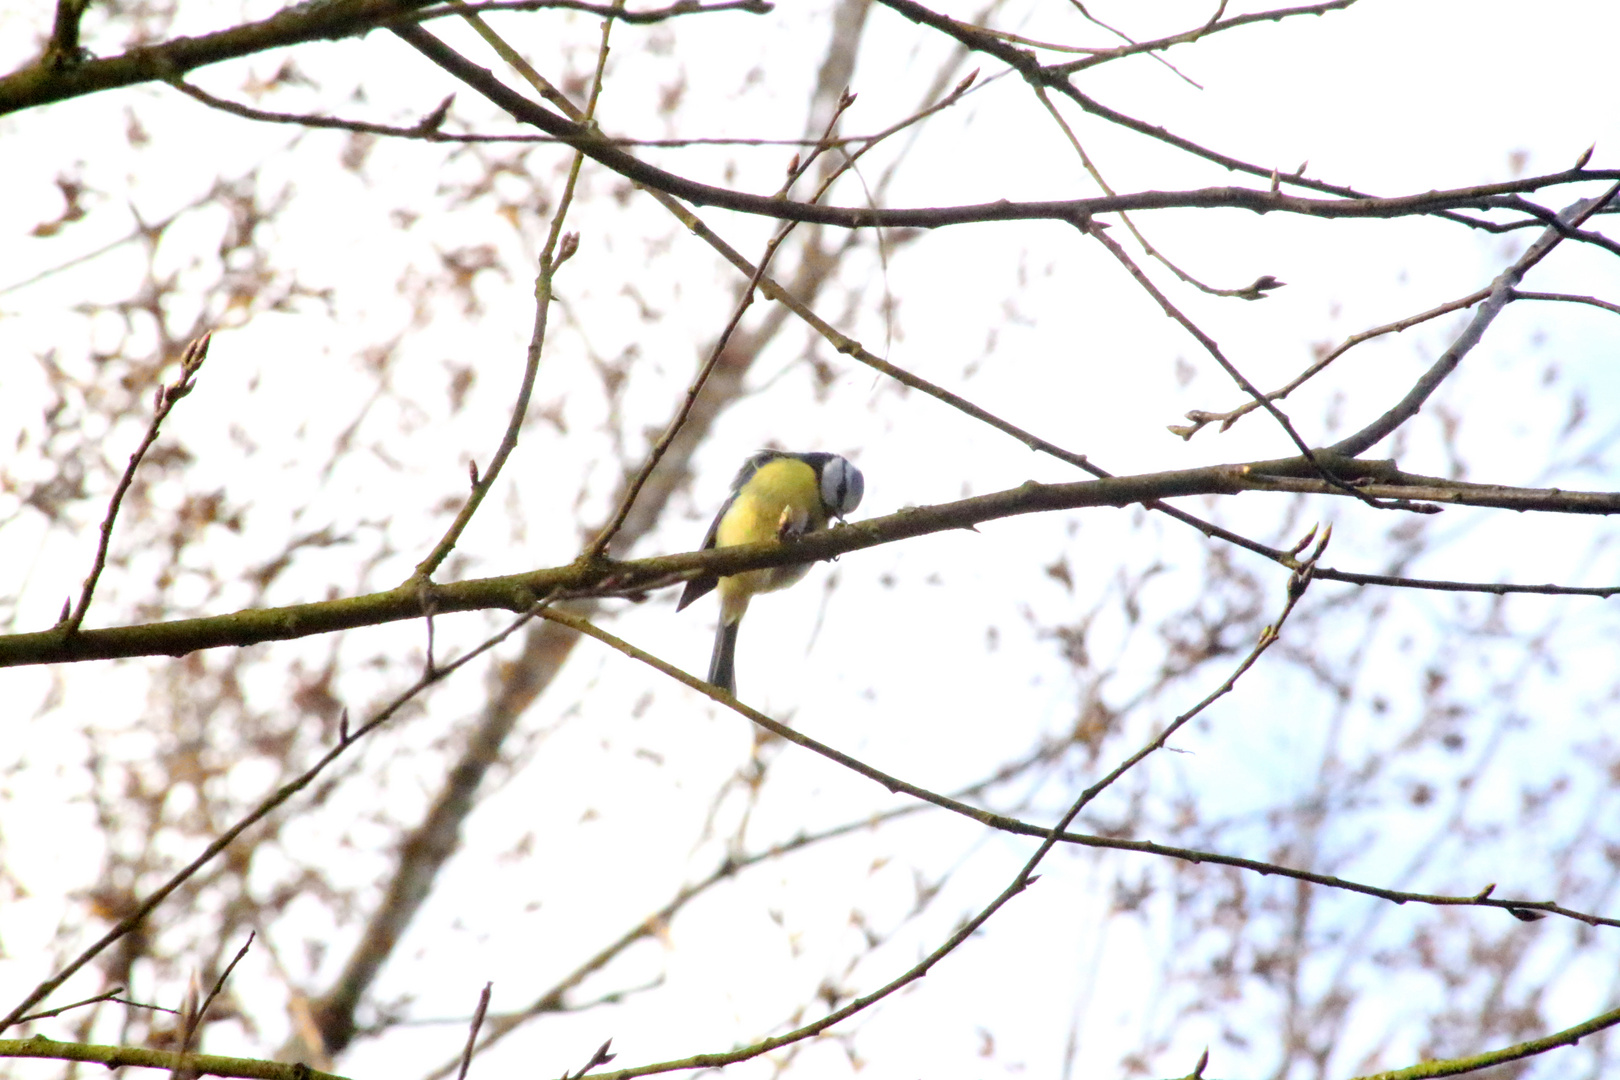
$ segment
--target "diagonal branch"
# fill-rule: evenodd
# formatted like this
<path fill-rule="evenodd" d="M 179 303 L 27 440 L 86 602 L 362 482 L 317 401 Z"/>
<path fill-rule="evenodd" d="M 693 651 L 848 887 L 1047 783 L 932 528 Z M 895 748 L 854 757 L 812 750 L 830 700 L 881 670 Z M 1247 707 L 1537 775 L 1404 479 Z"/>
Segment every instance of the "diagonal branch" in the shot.
<path fill-rule="evenodd" d="M 1501 1049 L 1463 1058 L 1426 1061 L 1408 1068 L 1384 1072 L 1364 1077 L 1358 1080 L 1431 1080 L 1435 1078 L 1460 1075 L 1536 1056 L 1560 1047 L 1576 1045 L 1581 1039 L 1620 1024 L 1620 1007 L 1548 1036 Z"/>
<path fill-rule="evenodd" d="M 233 843 L 244 832 L 312 783 L 316 777 L 355 743 L 391 719 L 407 702 L 498 644 L 542 611 L 549 598 L 533 602 L 526 612 L 501 631 L 449 664 L 429 668 L 410 686 L 352 733 L 344 722 L 338 743 L 301 775 L 283 785 L 205 847 L 201 853 L 138 904 L 121 921 L 57 973 L 40 984 L 0 1021 L 0 1031 L 6 1030 L 102 951 L 140 925 L 166 898 Z"/>
<path fill-rule="evenodd" d="M 1266 397 L 1224 354 L 1217 343 L 1175 305 L 1152 281 L 1123 248 L 1100 228 L 1088 222 L 1081 226 L 1083 232 L 1097 240 L 1116 259 L 1159 306 L 1163 312 L 1191 335 L 1231 378 L 1277 421 L 1304 459 L 1326 484 L 1376 506 L 1364 493 L 1348 486 L 1323 465 L 1295 428 L 1287 415 L 1271 400 Z"/>
<path fill-rule="evenodd" d="M 498 667 L 497 680 L 421 822 L 406 834 L 381 902 L 371 914 L 339 977 L 311 1003 L 316 1032 L 328 1052 L 346 1048 L 356 1035 L 355 1010 L 430 892 L 440 870 L 459 846 L 461 825 L 473 808 L 484 777 L 500 759 L 503 747 L 526 709 L 549 687 L 579 639 L 576 632 L 542 620 L 528 627 L 517 655 Z M 691 458 L 726 408 L 743 396 L 743 381 L 753 362 L 783 325 L 772 312 L 759 328 L 736 334 L 700 398 L 610 545 L 610 553 L 626 552 L 655 526 L 663 509 L 684 481 Z M 813 101 L 831 103 L 850 81 L 864 20 L 838 16 Z M 474 14 L 468 20 L 495 50 L 559 108 L 577 120 L 584 114 Z M 790 286 L 797 292 L 817 296 L 836 264 L 833 259 L 802 258 Z M 645 189 L 684 222 L 690 215 L 678 202 L 656 189 Z M 587 618 L 596 613 L 597 604 L 583 601 L 569 609 Z M 865 9 L 861 0 L 844 0 L 840 12 Z M 507 1030 L 497 1018 L 485 1043 Z M 812 104 L 810 126 L 818 124 L 819 104 Z M 610 949 L 598 954 L 602 965 L 615 954 Z M 557 1002 L 572 984 L 555 987 Z M 615 501 L 623 500 L 625 477 Z M 544 997 L 536 1007 L 549 1008 Z"/>
<path fill-rule="evenodd" d="M 1320 357 L 1284 386 L 1263 396 L 1268 401 L 1282 400 L 1355 346 L 1386 334 L 1400 332 L 1448 313 L 1469 308 L 1490 296 L 1492 290 L 1488 287 L 1455 300 L 1444 303 L 1421 313 L 1350 335 L 1338 346 Z M 1252 399 L 1226 412 L 1216 413 L 1203 410 L 1191 410 L 1185 416 L 1193 423 L 1186 425 L 1170 425 L 1168 430 L 1188 441 L 1207 424 L 1219 421 L 1221 433 L 1228 430 L 1239 418 L 1261 407 L 1261 401 Z"/>
<path fill-rule="evenodd" d="M 426 582 L 448 555 L 495 481 L 518 440 L 524 424 L 546 334 L 556 271 L 577 249 L 577 234 L 564 235 L 561 229 L 572 204 L 585 154 L 576 150 L 540 257 L 535 287 L 535 317 L 519 392 L 506 430 L 487 469 L 481 477 L 475 464 L 471 465 L 472 489 L 454 521 L 431 553 L 416 566 L 411 581 Z M 604 20 L 595 74 L 588 103 L 579 120 L 587 126 L 592 122 L 602 88 L 612 19 Z"/>
<path fill-rule="evenodd" d="M 91 570 L 83 583 L 80 595 L 71 612 L 65 604 L 57 630 L 70 638 L 79 631 L 101 574 L 104 570 L 112 532 L 123 499 L 128 492 L 140 463 L 157 438 L 161 425 L 178 402 L 195 388 L 195 376 L 206 358 L 212 334 L 205 334 L 188 345 L 181 359 L 181 373 L 172 386 L 160 386 L 155 397 L 156 409 L 143 439 L 132 454 L 109 502 L 108 509 L 100 526 L 98 545 Z"/>
<path fill-rule="evenodd" d="M 1290 575 L 1287 601 L 1277 623 L 1266 627 L 1255 647 L 1221 686 L 1171 723 L 1157 737 L 1105 776 L 1082 792 L 1003 891 L 921 961 L 886 984 L 799 1028 L 728 1052 L 704 1054 L 602 1074 L 602 1080 L 620 1080 L 664 1072 L 713 1068 L 745 1061 L 822 1033 L 928 974 L 930 970 L 981 928 L 993 915 L 1036 880 L 1034 872 L 1081 810 L 1126 772 L 1162 746 L 1173 733 L 1234 687 L 1235 683 L 1278 638 L 1277 630 L 1309 586 L 1311 564 L 1319 557 L 1329 538 L 1325 532 L 1303 571 Z M 741 704 L 734 696 L 704 683 L 588 624 L 549 612 L 543 616 L 568 621 L 573 628 L 598 638 L 744 714 L 749 719 L 781 737 L 807 745 L 815 742 Z M 867 771 L 868 767 L 826 746 L 816 752 Z"/>
<path fill-rule="evenodd" d="M 1410 419 L 1481 338 L 1485 331 L 1511 300 L 1513 291 L 1526 272 L 1548 254 L 1564 237 L 1564 229 L 1548 228 L 1519 259 L 1494 280 L 1490 295 L 1480 306 L 1464 331 L 1419 379 L 1402 399 L 1369 425 L 1337 443 L 1331 448 L 1333 452 L 1353 457 L 1365 452 Z M 1620 190 L 1619 182 L 1602 195 L 1573 203 L 1558 215 L 1560 223 L 1573 227 L 1578 226 L 1612 201 Z"/>
<path fill-rule="evenodd" d="M 586 549 L 582 557 L 589 560 L 601 558 L 628 516 L 638 496 L 686 423 L 704 386 L 724 355 L 745 314 L 752 305 L 758 288 L 776 254 L 797 223 L 784 222 L 767 242 L 761 258 L 734 305 L 730 317 L 688 386 L 672 420 L 649 451 L 641 467 L 630 481 L 608 523 Z M 779 194 L 783 198 L 819 155 L 827 150 L 837 122 L 855 99 L 846 89 L 837 102 L 821 139 L 804 161 L 795 154 Z M 811 200 L 816 202 L 842 172 L 841 168 L 832 172 Z"/>

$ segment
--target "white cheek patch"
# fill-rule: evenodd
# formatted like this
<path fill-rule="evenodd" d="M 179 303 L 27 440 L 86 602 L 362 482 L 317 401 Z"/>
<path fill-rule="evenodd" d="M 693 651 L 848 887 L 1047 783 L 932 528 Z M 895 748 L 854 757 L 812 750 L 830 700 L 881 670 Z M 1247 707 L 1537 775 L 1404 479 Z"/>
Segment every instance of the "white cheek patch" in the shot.
<path fill-rule="evenodd" d="M 842 518 L 856 509 L 860 503 L 864 492 L 864 479 L 860 471 L 842 456 L 832 458 L 823 468 L 821 479 L 821 494 L 824 505 L 832 515 Z"/>

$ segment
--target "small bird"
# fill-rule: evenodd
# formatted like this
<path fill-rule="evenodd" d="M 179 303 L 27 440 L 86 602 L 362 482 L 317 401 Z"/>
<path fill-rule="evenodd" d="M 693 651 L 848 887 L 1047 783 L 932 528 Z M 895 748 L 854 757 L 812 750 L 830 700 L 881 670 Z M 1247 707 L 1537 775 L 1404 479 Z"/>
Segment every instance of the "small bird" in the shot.
<path fill-rule="evenodd" d="M 858 507 L 864 493 L 864 477 L 858 468 L 841 455 L 823 452 L 797 453 L 766 450 L 751 455 L 732 482 L 730 494 L 705 535 L 702 549 L 793 539 L 827 527 L 831 518 L 842 519 Z M 753 595 L 785 588 L 804 578 L 809 569 L 808 562 L 749 571 L 725 577 L 702 576 L 689 580 L 677 605 L 677 612 L 718 586 L 721 610 L 708 676 L 710 684 L 735 694 L 734 661 L 738 627 Z"/>

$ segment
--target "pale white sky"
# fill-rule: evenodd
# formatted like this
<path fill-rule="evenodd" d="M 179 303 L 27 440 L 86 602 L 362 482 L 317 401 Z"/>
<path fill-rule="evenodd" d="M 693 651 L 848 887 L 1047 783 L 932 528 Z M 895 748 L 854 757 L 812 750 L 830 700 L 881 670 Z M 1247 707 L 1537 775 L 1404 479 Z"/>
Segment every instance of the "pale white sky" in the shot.
<path fill-rule="evenodd" d="M 418 322 L 407 286 L 437 251 L 486 242 L 514 267 L 531 262 L 543 222 L 513 230 L 477 201 L 396 228 L 390 209 L 434 206 L 483 170 L 429 146 L 380 144 L 359 175 L 331 167 L 344 135 L 251 124 L 208 111 L 164 87 L 139 87 L 0 119 L 7 163 L 0 185 L 0 447 L 39 427 L 37 354 L 52 350 L 75 372 L 125 332 L 113 317 L 75 318 L 74 305 L 121 298 L 143 264 L 129 245 L 18 289 L 9 287 L 180 209 L 223 178 L 258 171 L 261 192 L 285 191 L 290 207 L 261 239 L 308 287 L 338 289 L 332 307 L 308 298 L 218 335 L 198 390 L 166 429 L 197 456 L 153 491 L 158 502 L 218 488 L 249 508 L 249 529 L 208 539 L 216 566 L 251 568 L 298 530 L 356 531 L 357 542 L 303 557 L 269 597 L 281 603 L 355 589 L 359 562 L 375 555 L 374 587 L 401 580 L 442 526 L 436 506 L 463 488 L 467 457 L 488 461 L 529 332 L 531 280 L 482 274 L 475 318 L 448 296 Z M 1149 624 L 1198 586 L 1203 541 L 1167 521 L 1135 528 L 1135 510 L 1007 521 L 851 556 L 751 610 L 739 648 L 742 697 L 814 736 L 924 786 L 947 791 L 1073 724 L 1080 687 L 1036 629 L 1102 607 L 1088 644 L 1118 704 L 1161 662 L 1159 642 L 1123 615 L 1116 581 L 1160 561 L 1166 572 L 1145 594 Z M 1364 2 L 1347 12 L 1234 31 L 1168 55 L 1196 88 L 1147 58 L 1110 65 L 1084 79 L 1087 94 L 1235 156 L 1386 195 L 1458 186 L 1565 167 L 1595 141 L 1594 166 L 1614 167 L 1613 57 L 1620 7 L 1600 1 L 1522 4 Z M 543 738 L 468 823 L 466 843 L 376 990 L 379 1001 L 412 994 L 414 1016 L 463 1016 L 490 979 L 497 1010 L 513 1008 L 716 862 L 723 846 L 699 838 L 711 791 L 746 760 L 753 736 L 741 720 L 588 643 L 523 725 Z M 1189 408 L 1228 409 L 1241 394 L 1099 249 L 1054 223 L 945 229 L 910 242 L 880 266 L 869 247 L 853 255 L 841 281 L 864 293 L 858 310 L 821 309 L 870 348 L 1119 473 L 1288 453 L 1278 428 L 1260 416 L 1185 443 L 1164 431 Z M 922 817 L 727 884 L 584 988 L 584 996 L 664 978 L 663 989 L 514 1038 L 479 1069 L 576 1067 L 605 1036 L 628 1065 L 721 1047 L 771 1031 L 831 973 L 863 992 L 892 977 L 1002 888 L 1033 845 Z M 466 577 L 567 561 L 613 480 L 594 363 L 635 352 L 628 430 L 663 417 L 725 315 L 736 276 L 646 200 L 595 197 L 570 220 L 581 233 L 534 398 L 568 426 L 533 425 L 463 545 Z M 1055 855 L 1042 881 L 922 982 L 860 1024 L 854 1045 L 880 1076 L 1056 1075 L 1071 1016 L 1080 1010 L 1083 1071 L 1103 1075 L 1178 1003 L 1153 991 L 1175 934 L 1161 909 L 1103 923 L 1116 879 L 1142 874 L 1146 860 Z M 1429 221 L 1332 224 L 1228 211 L 1141 216 L 1147 234 L 1192 273 L 1229 288 L 1271 273 L 1288 285 L 1260 304 L 1172 293 L 1258 385 L 1275 387 L 1309 361 L 1312 348 L 1484 286 L 1523 244 Z M 867 473 L 865 516 L 1071 474 L 983 427 L 840 358 L 825 396 L 811 385 L 804 332 L 787 331 L 755 370 L 763 392 L 729 411 L 700 456 L 696 482 L 643 552 L 693 548 L 740 457 L 768 441 L 848 452 Z M 84 726 L 124 732 L 121 753 L 138 759 L 159 663 L 0 672 L 20 733 L 8 741 L 0 831 L 6 867 L 33 895 L 0 905 L 0 996 L 9 1001 L 41 977 L 41 951 L 94 878 L 100 855 L 81 796 Z M 1614 477 L 1574 467 L 1582 446 L 1614 428 L 1616 317 L 1592 309 L 1517 307 L 1505 315 L 1436 403 L 1464 418 L 1459 445 L 1470 479 L 1615 488 Z M 653 32 L 624 27 L 601 114 L 606 129 L 659 137 L 656 96 L 679 69 L 702 134 L 795 137 L 824 38 L 823 5 L 781 5 L 771 17 L 712 16 L 654 59 L 633 45 Z M 1332 713 L 1318 689 L 1280 665 L 1260 671 L 1141 781 L 1161 798 L 1191 788 L 1210 816 L 1237 819 L 1309 795 Z M 1011 76 L 993 81 L 928 128 L 889 191 L 891 206 L 1094 194 L 1062 136 Z M 1497 750 L 1502 799 L 1613 721 L 1584 697 L 1612 666 L 1613 619 L 1594 602 L 1529 599 L 1508 608 L 1510 626 L 1544 626 L 1570 677 L 1546 679 L 1544 726 Z M 315 846 L 349 826 L 357 847 L 332 863 L 334 878 L 365 883 L 387 865 L 374 810 L 411 819 L 437 780 L 416 757 L 477 707 L 478 678 L 437 691 L 425 715 L 391 732 L 303 839 Z M 1618 576 L 1606 522 L 1450 512 L 1439 528 L 1458 539 L 1418 575 L 1609 584 Z M 418 56 L 381 33 L 294 52 L 325 92 L 295 91 L 264 103 L 410 122 L 453 88 Z M 1462 322 L 1452 316 L 1357 350 L 1286 407 L 1313 443 L 1365 422 L 1443 349 Z M 98 495 L 73 528 L 51 529 L 0 491 L 0 598 L 20 629 L 48 625 L 89 562 Z M 749 828 L 765 842 L 897 804 L 877 787 L 810 756 L 786 752 Z M 846 130 L 877 130 L 911 109 L 945 50 L 908 21 L 874 10 Z M 1255 182 L 1183 158 L 1060 106 L 1117 191 Z M 674 614 L 672 593 L 615 614 L 612 630 L 694 671 L 707 660 L 712 606 Z M 1399 694 L 1457 602 L 1401 594 L 1371 648 Z M 354 1077 L 417 1072 L 455 1053 L 461 1029 L 429 1026 L 360 1045 L 341 1065 Z M 1396 522 L 1324 501 L 1301 508 L 1294 534 L 1324 515 L 1336 520 L 1333 565 L 1382 571 Z M 786 151 L 658 150 L 649 159 L 754 191 L 775 187 Z M 1212 1074 L 1251 1075 L 1270 1067 L 1269 1046 L 1232 1047 L 1201 1018 L 1182 1023 L 1154 1070 L 1185 1073 L 1204 1044 L 1219 1044 Z M 366 453 L 322 477 L 326 449 L 361 412 L 376 380 L 356 353 L 395 334 L 394 390 L 421 413 L 381 400 L 356 430 Z M 1525 286 L 1620 298 L 1620 263 L 1565 245 Z M 165 238 L 160 267 L 203 283 L 222 222 L 212 212 L 183 217 Z M 519 47 L 584 66 L 594 23 L 549 15 L 511 24 Z M 264 1028 L 218 1053 L 273 1048 L 286 1021 L 262 949 L 237 977 Z M 997 24 L 1033 38 L 1108 43 L 1061 4 L 1020 4 Z M 279 929 L 286 961 L 303 971 L 300 938 L 329 941 L 328 976 L 354 931 L 311 902 Z M 161 560 L 155 550 L 107 576 L 90 622 L 127 619 Z M 1546 1013 L 1563 1024 L 1598 1011 L 1613 967 L 1571 968 Z M 93 214 L 49 243 L 25 234 L 60 209 L 54 178 L 83 164 Z M 1418 832 L 1369 840 L 1354 873 L 1416 888 L 1453 883 L 1396 881 Z M 1142 37 L 1192 24 L 1206 8 L 1165 4 L 1162 26 L 1121 3 L 1090 10 Z M 1548 458 L 1567 399 L 1542 391 L 1548 366 L 1587 395 L 1587 425 Z M 1275 541 L 1283 504 L 1250 495 L 1218 508 L 1223 520 Z M 1488 641 L 1455 645 L 1456 672 L 1482 693 L 1506 662 Z M 0 11 L 4 63 L 17 63 L 50 4 Z M 280 56 L 197 72 L 198 84 L 238 99 Z M 1450 461 L 1427 418 L 1404 443 L 1403 467 L 1443 474 Z M 1141 733 L 1217 684 L 1222 668 L 1131 714 Z M 357 708 L 400 686 L 401 671 L 344 670 L 343 695 Z M 418 626 L 351 634 L 344 654 L 419 650 Z M 846 973 L 853 908 L 897 936 Z M 927 876 L 960 868 L 936 906 L 908 925 L 914 866 Z M 445 362 L 474 364 L 480 376 L 465 412 L 444 409 Z M 852 1073 L 846 1050 L 828 1040 L 803 1050 L 805 1076 Z M 758 251 L 765 225 L 709 210 L 703 216 L 744 252 Z M 1334 1073 L 1346 1075 L 1388 1018 L 1358 1014 Z M 219 612 L 247 602 L 245 586 L 210 595 L 183 580 L 174 600 Z M 1096 773 L 1077 770 L 1028 795 L 1037 819 Z M 477 641 L 494 619 L 443 619 L 441 650 Z M 185 6 L 173 32 L 198 33 L 226 20 L 217 6 Z M 283 668 L 266 666 L 248 691 L 265 708 L 287 689 Z M 1417 1050 L 1397 1018 L 1384 1065 L 1405 1064 Z M 156 148 L 132 153 L 123 137 L 133 109 Z M 1076 579 L 1072 595 L 1042 571 L 1061 554 Z M 275 646 L 318 667 L 327 642 Z M 1479 868 L 1507 887 L 1520 852 Z M 587 168 L 585 192 L 601 197 L 619 181 Z M 230 779 L 246 793 L 269 782 L 249 765 Z M 734 798 L 715 813 L 723 837 L 743 812 Z M 1125 790 L 1098 803 L 1096 821 L 1121 814 Z M 24 723 L 55 686 L 65 696 L 43 719 Z M 899 300 L 893 338 L 879 315 L 886 294 Z M 463 87 L 455 116 L 489 115 Z M 1405 933 L 1387 911 L 1365 933 Z M 645 323 L 626 285 L 665 317 Z M 531 830 L 532 854 L 502 859 Z M 1372 909 L 1345 901 L 1345 927 Z M 527 26 L 569 26 L 555 42 Z"/>

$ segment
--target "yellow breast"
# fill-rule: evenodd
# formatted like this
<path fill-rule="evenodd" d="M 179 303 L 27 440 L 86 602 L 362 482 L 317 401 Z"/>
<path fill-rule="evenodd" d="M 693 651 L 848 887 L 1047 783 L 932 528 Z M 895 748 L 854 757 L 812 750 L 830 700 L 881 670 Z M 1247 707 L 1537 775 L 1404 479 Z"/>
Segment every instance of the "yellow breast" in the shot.
<path fill-rule="evenodd" d="M 731 546 L 776 540 L 787 534 L 796 535 L 826 527 L 827 516 L 821 502 L 819 479 L 814 469 L 802 461 L 786 458 L 771 460 L 759 468 L 746 482 L 716 530 L 715 546 Z"/>
<path fill-rule="evenodd" d="M 748 479 L 716 527 L 715 544 L 719 547 L 776 541 L 788 536 L 826 528 L 829 519 L 820 499 L 819 477 L 809 464 L 790 458 L 769 460 Z M 750 571 L 724 578 L 718 581 L 723 623 L 733 623 L 742 616 L 752 595 L 784 588 L 803 578 L 810 568 L 807 563 Z"/>

